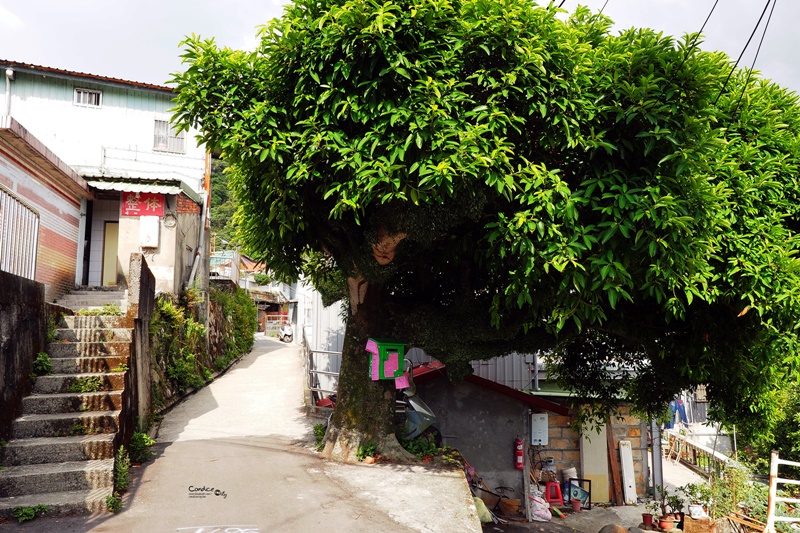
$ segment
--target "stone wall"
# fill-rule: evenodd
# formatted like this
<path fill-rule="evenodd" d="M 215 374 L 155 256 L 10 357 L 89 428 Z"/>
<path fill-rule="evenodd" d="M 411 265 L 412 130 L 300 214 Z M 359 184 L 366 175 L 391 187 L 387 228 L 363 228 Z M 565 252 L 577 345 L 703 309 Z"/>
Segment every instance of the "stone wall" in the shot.
<path fill-rule="evenodd" d="M 12 420 L 20 415 L 22 398 L 31 392 L 31 375 L 33 360 L 38 352 L 45 351 L 46 336 L 45 303 L 44 299 L 45 291 L 44 285 L 0 270 L 0 407 L 0 438 L 7 439 L 10 434 Z"/>

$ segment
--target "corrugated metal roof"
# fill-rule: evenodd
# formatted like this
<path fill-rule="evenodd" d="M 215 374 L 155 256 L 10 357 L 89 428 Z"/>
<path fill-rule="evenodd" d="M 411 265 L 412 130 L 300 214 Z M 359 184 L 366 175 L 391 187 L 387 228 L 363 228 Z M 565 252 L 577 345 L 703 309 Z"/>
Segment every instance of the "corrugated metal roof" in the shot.
<path fill-rule="evenodd" d="M 169 183 L 159 182 L 140 182 L 118 181 L 88 181 L 88 185 L 99 190 L 108 190 L 124 192 L 137 192 L 161 194 L 172 194 L 177 195 L 183 192 L 190 198 L 199 204 L 202 203 L 199 195 L 185 184 L 182 182 L 173 182 Z"/>
<path fill-rule="evenodd" d="M 93 80 L 102 83 L 109 83 L 136 87 L 164 92 L 173 92 L 173 88 L 166 86 L 133 81 L 81 72 L 67 70 L 33 64 L 0 59 L 0 67 L 17 69 L 22 71 L 46 73 L 50 75 L 56 75 L 81 78 Z"/>

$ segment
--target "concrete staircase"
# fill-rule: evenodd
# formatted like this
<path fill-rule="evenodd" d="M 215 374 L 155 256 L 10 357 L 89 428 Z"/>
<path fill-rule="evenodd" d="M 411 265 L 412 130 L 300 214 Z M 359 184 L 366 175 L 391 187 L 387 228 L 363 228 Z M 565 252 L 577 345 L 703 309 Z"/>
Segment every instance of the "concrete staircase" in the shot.
<path fill-rule="evenodd" d="M 77 311 L 82 309 L 89 310 L 100 310 L 106 305 L 118 305 L 123 313 L 127 311 L 127 291 L 114 287 L 82 287 L 65 295 L 55 303 L 57 304 Z"/>
<path fill-rule="evenodd" d="M 31 395 L 23 399 L 23 415 L 13 422 L 12 439 L 0 448 L 0 515 L 9 517 L 14 507 L 45 504 L 49 515 L 81 514 L 105 509 L 105 498 L 113 492 L 113 473 L 115 450 L 115 438 L 118 428 L 126 368 L 130 357 L 132 330 L 123 328 L 125 316 L 63 316 L 57 332 L 57 340 L 47 346 L 53 367 L 51 375 L 36 377 Z M 69 392 L 70 386 L 88 380 L 101 384 L 97 392 Z"/>

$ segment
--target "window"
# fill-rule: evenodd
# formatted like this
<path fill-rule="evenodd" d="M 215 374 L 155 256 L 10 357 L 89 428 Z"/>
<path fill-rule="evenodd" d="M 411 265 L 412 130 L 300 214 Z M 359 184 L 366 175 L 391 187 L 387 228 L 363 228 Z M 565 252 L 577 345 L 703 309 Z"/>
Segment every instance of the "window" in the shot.
<path fill-rule="evenodd" d="M 102 103 L 102 92 L 99 91 L 81 88 L 74 88 L 74 105 L 89 107 L 101 107 Z"/>
<path fill-rule="evenodd" d="M 154 141 L 154 150 L 175 153 L 185 153 L 185 147 L 186 131 L 178 133 L 172 125 L 166 120 L 155 120 Z"/>

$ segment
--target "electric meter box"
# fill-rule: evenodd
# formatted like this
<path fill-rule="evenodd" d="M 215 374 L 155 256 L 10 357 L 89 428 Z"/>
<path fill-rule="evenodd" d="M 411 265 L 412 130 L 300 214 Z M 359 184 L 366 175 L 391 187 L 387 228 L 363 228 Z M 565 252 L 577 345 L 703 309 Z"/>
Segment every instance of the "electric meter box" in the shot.
<path fill-rule="evenodd" d="M 548 445 L 548 413 L 533 413 L 531 416 L 531 445 Z"/>

